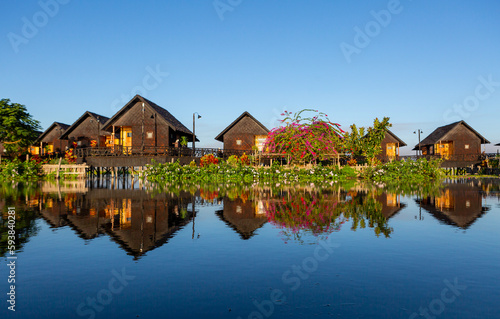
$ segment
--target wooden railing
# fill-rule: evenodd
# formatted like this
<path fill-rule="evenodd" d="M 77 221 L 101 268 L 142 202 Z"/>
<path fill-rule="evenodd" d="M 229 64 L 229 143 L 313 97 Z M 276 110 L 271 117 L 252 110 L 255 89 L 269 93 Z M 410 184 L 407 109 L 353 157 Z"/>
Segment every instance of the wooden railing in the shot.
<path fill-rule="evenodd" d="M 402 160 L 403 159 L 411 159 L 415 160 L 420 158 L 424 158 L 428 160 L 435 159 L 442 159 L 446 161 L 463 162 L 479 162 L 487 158 L 488 155 L 484 154 L 459 154 L 445 155 L 436 154 L 432 155 L 422 155 L 400 156 Z"/>
<path fill-rule="evenodd" d="M 223 158 L 227 158 L 232 155 L 240 156 L 244 154 L 250 155 L 253 154 L 253 150 L 236 150 L 212 148 L 196 148 L 193 152 L 193 148 L 179 147 L 153 147 L 145 146 L 144 148 L 126 147 L 120 147 L 117 146 L 113 147 L 93 147 L 76 149 L 75 153 L 77 157 L 82 158 L 93 156 L 103 157 L 104 156 L 108 157 L 115 156 L 162 156 L 185 157 L 201 157 L 208 154 L 212 154 L 217 157 Z"/>

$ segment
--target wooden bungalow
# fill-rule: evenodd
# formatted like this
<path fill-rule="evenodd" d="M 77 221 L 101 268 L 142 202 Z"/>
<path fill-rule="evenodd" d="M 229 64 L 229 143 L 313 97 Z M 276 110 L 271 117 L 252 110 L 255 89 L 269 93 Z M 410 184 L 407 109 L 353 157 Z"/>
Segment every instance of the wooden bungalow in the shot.
<path fill-rule="evenodd" d="M 150 147 L 172 147 L 176 145 L 176 141 L 180 140 L 184 135 L 189 143 L 193 141 L 193 133 L 169 112 L 151 101 L 137 94 L 103 126 L 103 130 L 111 132 L 111 136 L 117 136 L 109 143 L 112 145 L 138 150 Z"/>
<path fill-rule="evenodd" d="M 112 140 L 111 133 L 103 130 L 103 124 L 107 122 L 110 118 L 91 112 L 87 111 L 62 134 L 61 139 L 67 140 L 70 146 L 75 142 L 78 148 L 90 147 L 93 140 L 98 146 L 103 147 L 109 145 L 110 141 Z"/>
<path fill-rule="evenodd" d="M 214 138 L 217 140 L 224 143 L 224 150 L 252 150 L 255 145 L 259 151 L 263 151 L 263 145 L 269 131 L 264 125 L 257 120 L 249 113 L 245 111 L 234 121 L 219 134 Z"/>
<path fill-rule="evenodd" d="M 491 143 L 465 122 L 464 121 L 460 121 L 445 126 L 439 127 L 423 140 L 415 146 L 414 150 L 421 150 L 422 155 L 434 155 L 442 157 L 446 160 L 462 162 L 473 162 L 478 161 L 481 153 L 481 145 Z"/>
<path fill-rule="evenodd" d="M 55 122 L 47 128 L 35 141 L 33 145 L 30 147 L 29 152 L 33 155 L 41 155 L 49 153 L 63 153 L 66 149 L 68 145 L 68 141 L 61 138 L 66 131 L 69 127 L 68 124 L 57 122 Z"/>
<path fill-rule="evenodd" d="M 380 160 L 384 161 L 391 161 L 398 158 L 400 155 L 400 148 L 408 145 L 398 137 L 392 132 L 388 129 L 387 131 L 381 145 L 382 151 L 378 156 Z"/>

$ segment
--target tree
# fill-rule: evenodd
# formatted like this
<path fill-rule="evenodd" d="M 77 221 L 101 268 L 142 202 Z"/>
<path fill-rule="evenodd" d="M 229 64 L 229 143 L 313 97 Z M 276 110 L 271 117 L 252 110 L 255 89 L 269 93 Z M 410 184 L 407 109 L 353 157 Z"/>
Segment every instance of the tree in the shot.
<path fill-rule="evenodd" d="M 351 125 L 351 132 L 347 134 L 344 140 L 345 142 L 344 146 L 347 153 L 351 154 L 351 157 L 358 156 L 365 156 L 371 165 L 374 165 L 376 161 L 376 156 L 382 152 L 381 144 L 389 127 L 393 126 L 389 122 L 389 118 L 385 116 L 381 122 L 377 117 L 374 121 L 373 126 L 366 129 L 363 127 L 357 128 L 355 124 Z"/>
<path fill-rule="evenodd" d="M 330 122 L 327 115 L 316 110 L 305 109 L 297 113 L 293 117 L 291 112 L 286 111 L 281 115 L 285 117 L 281 122 L 285 125 L 272 129 L 268 135 L 264 147 L 268 152 L 281 154 L 290 158 L 292 163 L 298 163 L 311 162 L 318 159 L 323 160 L 334 154 L 337 154 L 339 149 L 341 148 L 344 131 L 341 129 L 339 124 Z M 311 117 L 303 117 L 303 112 L 311 112 L 318 113 Z"/>
<path fill-rule="evenodd" d="M 9 99 L 0 99 L 0 140 L 3 144 L 7 154 L 17 157 L 26 151 L 27 147 L 31 146 L 38 136 L 38 132 L 41 128 L 40 123 L 38 120 L 33 119 L 32 115 L 28 113 L 27 108 L 23 105 L 16 103 L 11 103 Z"/>

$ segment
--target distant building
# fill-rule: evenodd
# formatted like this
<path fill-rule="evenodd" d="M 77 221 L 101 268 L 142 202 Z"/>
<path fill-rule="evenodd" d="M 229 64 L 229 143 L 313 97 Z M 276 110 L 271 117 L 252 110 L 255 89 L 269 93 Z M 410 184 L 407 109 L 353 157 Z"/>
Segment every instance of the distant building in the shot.
<path fill-rule="evenodd" d="M 439 127 L 423 140 L 415 146 L 414 150 L 421 149 L 423 155 L 436 155 L 451 161 L 477 161 L 481 152 L 481 145 L 491 143 L 465 122 L 464 121 L 460 121 L 445 126 Z"/>
<path fill-rule="evenodd" d="M 219 134 L 215 139 L 224 143 L 224 150 L 252 150 L 253 146 L 256 146 L 261 152 L 266 138 L 269 131 L 264 125 L 257 120 L 249 113 L 245 111 L 234 121 Z"/>
<path fill-rule="evenodd" d="M 33 145 L 30 147 L 29 152 L 33 155 L 40 155 L 48 153 L 63 153 L 68 145 L 68 141 L 61 138 L 65 131 L 69 128 L 68 124 L 57 122 L 55 122 L 47 128 L 35 141 Z"/>
<path fill-rule="evenodd" d="M 103 147 L 108 145 L 111 139 L 111 134 L 103 129 L 103 124 L 107 122 L 110 118 L 91 112 L 87 111 L 76 121 L 62 134 L 61 139 L 67 139 L 70 146 L 74 143 L 76 143 L 78 148 L 90 147 L 93 140 L 98 146 Z"/>
<path fill-rule="evenodd" d="M 111 136 L 115 136 L 114 140 L 110 142 L 112 145 L 135 149 L 140 149 L 143 147 L 171 147 L 175 146 L 175 142 L 185 136 L 188 142 L 192 142 L 193 138 L 193 133 L 169 112 L 151 101 L 139 95 L 135 95 L 128 103 L 106 122 L 102 129 L 111 132 Z"/>
<path fill-rule="evenodd" d="M 382 150 L 381 154 L 378 156 L 380 160 L 385 161 L 390 161 L 396 159 L 400 156 L 400 148 L 408 145 L 398 137 L 392 132 L 388 129 L 387 131 L 381 145 Z"/>

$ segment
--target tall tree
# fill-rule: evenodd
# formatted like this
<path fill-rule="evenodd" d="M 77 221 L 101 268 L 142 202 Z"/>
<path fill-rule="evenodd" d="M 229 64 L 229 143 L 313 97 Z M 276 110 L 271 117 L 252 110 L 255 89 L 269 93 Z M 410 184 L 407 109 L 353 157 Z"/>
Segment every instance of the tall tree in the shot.
<path fill-rule="evenodd" d="M 0 99 L 0 142 L 2 142 L 7 154 L 14 156 L 19 156 L 35 141 L 41 128 L 39 120 L 35 120 L 24 105 L 16 103 L 11 103 L 9 99 Z"/>

